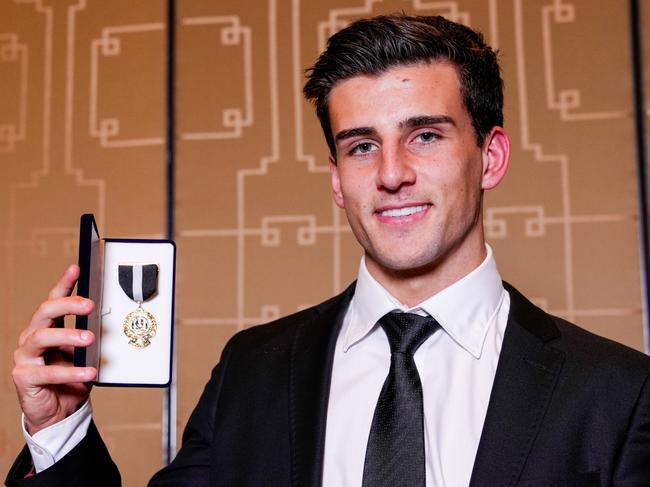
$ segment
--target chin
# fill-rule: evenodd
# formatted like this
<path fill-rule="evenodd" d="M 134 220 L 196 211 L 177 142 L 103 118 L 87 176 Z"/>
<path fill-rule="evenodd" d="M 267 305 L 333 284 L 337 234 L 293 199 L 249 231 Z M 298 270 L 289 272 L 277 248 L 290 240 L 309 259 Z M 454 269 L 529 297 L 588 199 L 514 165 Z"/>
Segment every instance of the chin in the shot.
<path fill-rule="evenodd" d="M 372 257 L 376 264 L 384 269 L 384 271 L 390 274 L 402 274 L 415 275 L 428 272 L 437 266 L 440 262 L 440 258 L 438 254 L 427 254 L 425 255 L 418 255 L 399 258 L 391 257 L 378 258 Z"/>

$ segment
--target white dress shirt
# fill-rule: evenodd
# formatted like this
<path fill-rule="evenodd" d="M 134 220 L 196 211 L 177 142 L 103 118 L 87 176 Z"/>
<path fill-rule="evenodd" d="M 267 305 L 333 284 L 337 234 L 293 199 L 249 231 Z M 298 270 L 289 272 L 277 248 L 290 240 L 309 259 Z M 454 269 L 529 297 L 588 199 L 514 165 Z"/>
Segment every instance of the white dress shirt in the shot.
<path fill-rule="evenodd" d="M 361 485 L 365 453 L 374 409 L 390 365 L 390 350 L 386 336 L 376 322 L 385 314 L 394 310 L 408 311 L 432 315 L 441 326 L 416 352 L 414 358 L 421 379 L 423 391 L 426 473 L 426 486 L 455 487 L 468 485 L 484 421 L 506 325 L 510 302 L 508 294 L 504 289 L 490 247 L 486 246 L 488 255 L 481 265 L 462 279 L 412 309 L 402 305 L 371 277 L 362 258 L 354 296 L 347 311 L 335 349 L 327 422 L 324 460 L 323 483 L 324 487 L 357 487 Z M 31 436 L 27 432 L 23 424 L 23 433 L 37 472 L 48 468 L 65 455 L 85 437 L 91 417 L 91 408 L 88 402 L 73 415 Z"/>
<path fill-rule="evenodd" d="M 387 292 L 368 272 L 362 258 L 354 296 L 346 313 L 335 351 L 327 419 L 324 460 L 323 485 L 327 487 L 361 487 L 366 448 L 375 407 L 390 366 L 390 349 L 386 335 L 376 321 L 393 309 L 432 315 L 441 326 L 415 353 L 414 358 L 421 380 L 423 392 L 426 474 L 426 485 L 430 487 L 459 487 L 468 486 L 485 417 L 507 321 L 510 303 L 509 296 L 503 287 L 491 250 L 488 245 L 486 258 L 480 266 L 462 279 L 413 308 L 406 307 Z"/>
<path fill-rule="evenodd" d="M 31 436 L 26 429 L 23 414 L 22 419 L 22 432 L 31 455 L 35 471 L 38 473 L 48 468 L 62 458 L 78 444 L 85 436 L 92 418 L 92 410 L 89 401 L 86 401 L 82 407 L 69 417 L 42 430 Z"/>

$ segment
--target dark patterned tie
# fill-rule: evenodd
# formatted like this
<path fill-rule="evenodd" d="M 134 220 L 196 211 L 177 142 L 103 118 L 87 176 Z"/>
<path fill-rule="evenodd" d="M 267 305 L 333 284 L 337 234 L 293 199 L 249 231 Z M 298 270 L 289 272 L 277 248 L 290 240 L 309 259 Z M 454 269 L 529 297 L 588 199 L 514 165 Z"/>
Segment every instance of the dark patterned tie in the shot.
<path fill-rule="evenodd" d="M 373 417 L 366 453 L 363 476 L 363 487 L 425 487 L 425 465 L 422 388 L 419 376 L 412 356 L 418 348 L 437 328 L 438 324 L 431 316 L 424 317 L 411 313 L 398 313 L 392 312 L 378 320 L 387 335 L 391 351 L 391 360 L 389 372 L 380 394 Z"/>

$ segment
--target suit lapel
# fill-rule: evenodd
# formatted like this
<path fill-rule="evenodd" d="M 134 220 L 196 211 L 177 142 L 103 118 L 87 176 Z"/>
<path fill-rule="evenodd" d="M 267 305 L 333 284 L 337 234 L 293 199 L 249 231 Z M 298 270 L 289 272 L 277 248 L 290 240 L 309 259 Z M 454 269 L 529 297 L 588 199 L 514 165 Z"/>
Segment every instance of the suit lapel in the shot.
<path fill-rule="evenodd" d="M 511 300 L 509 317 L 486 417 L 474 465 L 470 486 L 494 485 L 505 486 L 514 485 L 520 476 L 526 460 L 543 419 L 564 359 L 563 353 L 544 344 L 558 336 L 559 332 L 549 316 L 531 303 L 512 287 L 504 283 Z"/>
<path fill-rule="evenodd" d="M 354 291 L 354 284 L 340 295 L 316 307 L 316 314 L 312 320 L 307 320 L 299 325 L 292 343 L 289 384 L 289 414 L 291 434 L 292 483 L 294 487 L 320 486 L 322 475 L 325 432 L 334 349 L 344 316 Z"/>

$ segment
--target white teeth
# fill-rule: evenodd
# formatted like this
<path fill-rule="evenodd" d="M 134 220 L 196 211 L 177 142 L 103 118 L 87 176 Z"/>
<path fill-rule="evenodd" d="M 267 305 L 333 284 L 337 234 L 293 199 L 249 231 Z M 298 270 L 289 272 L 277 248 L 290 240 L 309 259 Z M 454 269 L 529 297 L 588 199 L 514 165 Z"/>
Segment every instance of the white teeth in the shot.
<path fill-rule="evenodd" d="M 425 205 L 419 205 L 417 206 L 407 207 L 395 209 L 391 209 L 380 212 L 381 216 L 390 217 L 397 217 L 408 216 L 424 210 L 428 207 Z"/>

